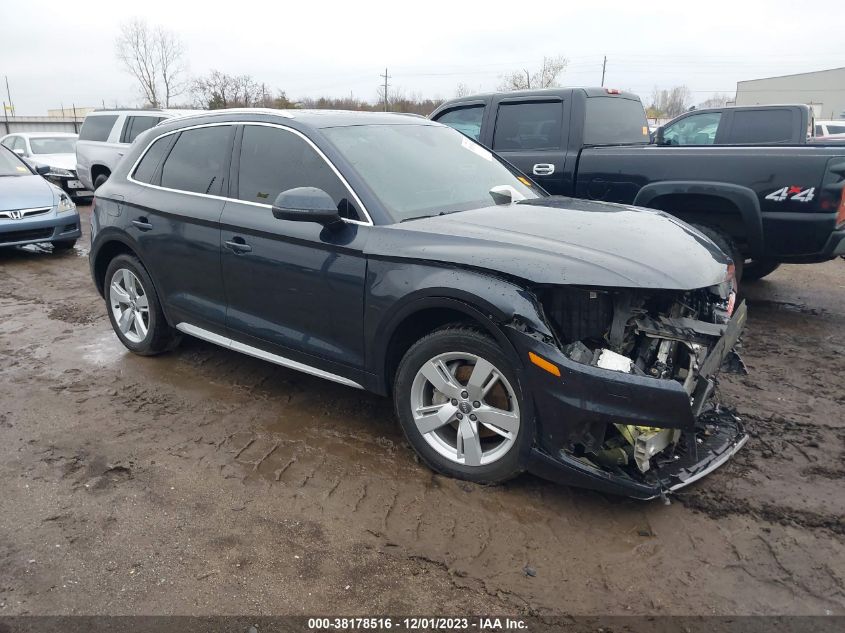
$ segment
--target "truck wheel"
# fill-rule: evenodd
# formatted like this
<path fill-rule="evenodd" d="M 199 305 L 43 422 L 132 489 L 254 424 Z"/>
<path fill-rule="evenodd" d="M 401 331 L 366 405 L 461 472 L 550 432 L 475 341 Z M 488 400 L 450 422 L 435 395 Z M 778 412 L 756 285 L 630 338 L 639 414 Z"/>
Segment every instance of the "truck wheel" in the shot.
<path fill-rule="evenodd" d="M 735 271 L 736 280 L 738 284 L 742 280 L 744 272 L 744 265 L 745 259 L 735 242 L 729 235 L 718 228 L 704 225 L 693 224 L 693 226 L 712 241 L 727 255 L 733 260 Z"/>
<path fill-rule="evenodd" d="M 105 174 L 99 174 L 94 180 L 93 186 L 95 191 L 103 184 L 107 181 L 109 175 Z"/>
<path fill-rule="evenodd" d="M 64 240 L 51 242 L 53 248 L 53 252 L 59 252 L 71 250 L 75 245 L 77 241 L 75 238 L 71 240 Z"/>
<path fill-rule="evenodd" d="M 758 260 L 750 259 L 745 261 L 743 271 L 743 279 L 747 282 L 755 281 L 763 278 L 775 271 L 781 264 L 770 260 Z"/>
<path fill-rule="evenodd" d="M 522 471 L 522 460 L 533 442 L 534 427 L 512 364 L 493 339 L 470 326 L 452 325 L 440 329 L 415 342 L 402 359 L 395 378 L 394 397 L 396 413 L 408 441 L 427 465 L 434 470 L 449 476 L 481 483 L 497 483 L 510 479 Z"/>

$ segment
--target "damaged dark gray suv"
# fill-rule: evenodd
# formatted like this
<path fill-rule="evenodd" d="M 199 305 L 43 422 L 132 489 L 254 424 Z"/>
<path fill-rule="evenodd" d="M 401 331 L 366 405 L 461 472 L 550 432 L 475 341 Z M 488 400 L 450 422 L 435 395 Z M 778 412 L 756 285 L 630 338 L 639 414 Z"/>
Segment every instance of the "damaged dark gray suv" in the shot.
<path fill-rule="evenodd" d="M 94 200 L 91 270 L 118 338 L 132 351 L 146 356 L 170 350 L 182 333 L 339 383 L 394 397 L 396 413 L 408 440 L 428 465 L 442 473 L 479 482 L 500 482 L 526 470 L 561 482 L 644 499 L 659 496 L 695 480 L 724 463 L 747 439 L 739 420 L 711 403 L 716 373 L 733 352 L 746 319 L 745 304 L 736 306 L 731 262 L 710 240 L 691 227 L 658 211 L 551 197 L 497 156 L 450 128 L 421 118 L 388 114 L 296 111 L 225 110 L 166 121 L 141 135 Z"/>

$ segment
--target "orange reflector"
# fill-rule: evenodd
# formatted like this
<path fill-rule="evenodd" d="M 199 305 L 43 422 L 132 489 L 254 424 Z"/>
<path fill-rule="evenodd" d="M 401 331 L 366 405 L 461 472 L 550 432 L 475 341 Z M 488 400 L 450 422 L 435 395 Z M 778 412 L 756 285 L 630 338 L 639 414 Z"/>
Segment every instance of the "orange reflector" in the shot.
<path fill-rule="evenodd" d="M 531 362 L 539 367 L 544 370 L 555 376 L 560 377 L 560 370 L 557 366 L 543 358 L 537 355 L 532 352 L 529 352 L 529 358 Z"/>
<path fill-rule="evenodd" d="M 520 182 L 526 186 L 531 187 L 532 185 L 531 181 L 526 178 L 522 176 L 517 176 L 517 178 Z"/>

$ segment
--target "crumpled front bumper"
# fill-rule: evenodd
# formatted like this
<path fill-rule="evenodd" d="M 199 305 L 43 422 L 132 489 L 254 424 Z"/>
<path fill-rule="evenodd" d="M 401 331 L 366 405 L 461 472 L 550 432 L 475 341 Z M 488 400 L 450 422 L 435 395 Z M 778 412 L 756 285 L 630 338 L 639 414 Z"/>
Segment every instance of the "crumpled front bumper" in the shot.
<path fill-rule="evenodd" d="M 524 334 L 516 333 L 511 339 L 525 358 L 530 350 L 556 364 L 562 373 L 559 378 L 531 364 L 525 364 L 524 379 L 533 397 L 538 440 L 527 459 L 527 469 L 536 475 L 558 482 L 641 499 L 649 499 L 678 489 L 708 474 L 726 462 L 748 439 L 740 420 L 727 411 L 703 411 L 712 392 L 713 378 L 738 341 L 747 316 L 744 302 L 736 310 L 724 333 L 701 364 L 698 383 L 691 394 L 679 382 L 607 370 L 573 361 L 553 346 Z M 666 462 L 657 464 L 639 480 L 609 472 L 577 456 L 565 447 L 600 442 L 609 423 L 677 429 L 684 435 L 685 445 L 690 449 Z"/>

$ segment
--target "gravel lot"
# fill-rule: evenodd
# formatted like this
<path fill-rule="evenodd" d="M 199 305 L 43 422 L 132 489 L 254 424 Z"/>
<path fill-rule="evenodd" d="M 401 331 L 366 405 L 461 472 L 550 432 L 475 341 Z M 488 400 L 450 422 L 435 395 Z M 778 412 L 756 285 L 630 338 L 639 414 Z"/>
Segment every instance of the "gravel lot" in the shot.
<path fill-rule="evenodd" d="M 38 247 L 0 252 L 0 614 L 469 614 L 845 614 L 845 336 L 845 262 L 783 267 L 767 280 L 747 288 L 751 316 L 743 350 L 750 375 L 723 378 L 719 396 L 746 420 L 753 438 L 729 465 L 675 498 L 672 504 L 635 502 L 557 486 L 526 475 L 502 487 L 481 487 L 433 475 L 405 446 L 388 401 L 187 338 L 173 354 L 155 358 L 133 357 L 116 339 L 88 273 L 86 237 L 71 254 L 55 255 Z"/>

